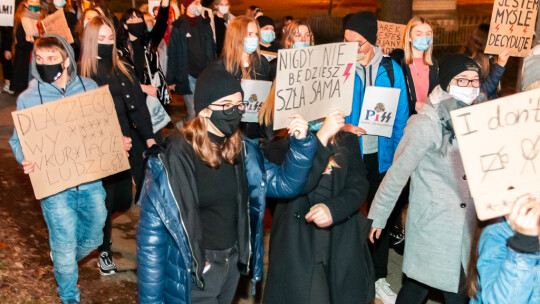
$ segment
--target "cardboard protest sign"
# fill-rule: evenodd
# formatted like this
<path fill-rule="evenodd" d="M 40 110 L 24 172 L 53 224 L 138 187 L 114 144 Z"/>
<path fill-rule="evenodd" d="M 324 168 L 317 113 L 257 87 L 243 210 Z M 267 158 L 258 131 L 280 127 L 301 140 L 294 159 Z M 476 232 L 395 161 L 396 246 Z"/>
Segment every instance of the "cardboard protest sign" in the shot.
<path fill-rule="evenodd" d="M 457 110 L 451 112 L 452 121 L 471 194 L 474 200 L 478 218 L 484 220 L 507 214 L 516 198 L 529 192 L 540 199 L 540 88 Z"/>
<path fill-rule="evenodd" d="M 399 48 L 403 48 L 403 39 L 405 32 L 406 27 L 405 25 L 386 22 L 382 21 L 378 21 L 377 41 L 376 44 L 381 47 L 384 54 L 388 54 L 394 49 Z"/>
<path fill-rule="evenodd" d="M 15 4 L 15 0 L 0 0 L 0 26 L 13 26 L 14 24 L 14 16 L 16 9 Z"/>
<path fill-rule="evenodd" d="M 265 57 L 269 62 L 275 59 L 276 57 L 277 59 L 277 53 L 273 52 L 265 51 L 260 51 L 261 55 Z"/>
<path fill-rule="evenodd" d="M 309 121 L 319 119 L 324 117 L 333 110 L 340 110 L 347 115 L 351 112 L 354 86 L 355 71 L 358 43 L 334 43 L 294 49 L 282 49 L 278 51 L 278 55 L 274 112 L 274 130 L 287 127 L 290 121 L 289 116 L 293 114 L 299 114 Z"/>
<path fill-rule="evenodd" d="M 506 49 L 511 49 L 511 56 L 524 57 L 528 55 L 532 45 L 536 18 L 538 10 L 538 5 L 539 1 L 523 0 L 496 0 L 494 3 L 489 33 L 485 53 L 490 54 L 498 54 Z"/>
<path fill-rule="evenodd" d="M 373 135 L 382 136 L 390 138 L 392 136 L 393 128 L 399 100 L 400 93 L 400 89 L 396 88 L 379 87 L 373 86 L 368 86 L 366 89 L 363 102 L 358 126 L 364 129 L 368 135 Z"/>
<path fill-rule="evenodd" d="M 126 170 L 130 168 L 127 156 L 123 146 L 123 138 L 112 98 L 107 85 L 97 89 L 11 113 L 18 134 L 25 159 L 32 161 L 35 167 L 35 171 L 29 174 L 36 198 L 40 199 L 57 193 L 73 186 L 92 181 Z"/>
<path fill-rule="evenodd" d="M 149 0 L 148 3 L 148 9 L 149 13 L 156 17 L 160 6 L 161 0 Z"/>
<path fill-rule="evenodd" d="M 69 27 L 66 20 L 63 10 L 60 9 L 45 18 L 41 21 L 45 34 L 57 34 L 66 40 L 70 44 L 75 43 Z"/>
<path fill-rule="evenodd" d="M 259 110 L 262 105 L 268 97 L 272 86 L 272 82 L 268 81 L 244 80 L 242 82 L 242 88 L 244 92 L 244 102 L 247 102 L 247 106 L 245 112 L 242 117 L 242 122 L 258 122 L 258 116 Z"/>

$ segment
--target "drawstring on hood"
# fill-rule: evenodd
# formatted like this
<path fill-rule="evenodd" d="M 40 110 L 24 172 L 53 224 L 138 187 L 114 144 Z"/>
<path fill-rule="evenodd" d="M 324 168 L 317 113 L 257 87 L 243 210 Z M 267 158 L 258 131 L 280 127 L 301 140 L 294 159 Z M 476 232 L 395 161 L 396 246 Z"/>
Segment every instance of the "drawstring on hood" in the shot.
<path fill-rule="evenodd" d="M 356 71 L 357 73 L 361 79 L 361 80 L 364 85 L 364 91 L 367 86 L 374 86 L 376 78 L 378 69 L 384 55 L 380 47 L 378 46 L 374 46 L 373 49 L 374 56 L 365 67 L 359 62 L 357 60 Z"/>

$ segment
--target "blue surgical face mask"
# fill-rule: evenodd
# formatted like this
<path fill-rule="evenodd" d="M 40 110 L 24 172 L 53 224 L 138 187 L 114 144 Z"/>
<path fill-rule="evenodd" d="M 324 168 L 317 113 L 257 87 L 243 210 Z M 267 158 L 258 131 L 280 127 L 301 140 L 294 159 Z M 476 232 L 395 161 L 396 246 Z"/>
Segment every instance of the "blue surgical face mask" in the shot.
<path fill-rule="evenodd" d="M 299 48 L 308 47 L 310 46 L 310 42 L 296 42 L 293 44 L 293 48 Z"/>
<path fill-rule="evenodd" d="M 322 126 L 324 122 L 324 119 L 317 119 L 319 120 L 315 120 L 308 122 L 309 128 L 312 131 L 319 131 Z"/>
<path fill-rule="evenodd" d="M 421 36 L 423 37 L 419 37 L 413 40 L 413 47 L 420 51 L 426 51 L 432 45 L 433 41 L 431 37 L 427 36 Z"/>
<path fill-rule="evenodd" d="M 275 32 L 271 30 L 264 30 L 266 31 L 261 31 L 261 41 L 264 43 L 272 43 L 275 39 Z"/>
<path fill-rule="evenodd" d="M 151 32 L 153 28 L 153 26 L 148 26 L 147 24 L 147 28 L 148 32 Z"/>
<path fill-rule="evenodd" d="M 249 37 L 244 39 L 244 51 L 249 54 L 250 54 L 256 51 L 259 44 L 259 41 L 257 37 Z"/>

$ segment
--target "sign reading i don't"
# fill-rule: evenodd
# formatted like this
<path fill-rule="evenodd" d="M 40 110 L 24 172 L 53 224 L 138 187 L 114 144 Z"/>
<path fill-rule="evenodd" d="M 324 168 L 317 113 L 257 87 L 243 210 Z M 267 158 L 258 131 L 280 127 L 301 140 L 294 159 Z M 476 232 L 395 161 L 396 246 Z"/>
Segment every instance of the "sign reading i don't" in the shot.
<path fill-rule="evenodd" d="M 346 43 L 335 43 L 316 46 L 292 49 L 279 49 L 278 54 L 275 101 L 274 106 L 274 130 L 287 127 L 290 121 L 289 115 L 300 114 L 305 119 L 310 121 L 326 117 L 332 110 L 340 110 L 347 115 L 351 112 L 354 86 L 355 72 L 358 43 L 350 42 Z"/>
<path fill-rule="evenodd" d="M 40 199 L 55 194 L 68 188 L 105 177 L 130 168 L 127 156 L 123 146 L 123 135 L 121 131 L 114 104 L 107 85 L 97 89 L 18 111 L 11 112 L 25 159 L 34 162 L 34 172 L 29 174 L 36 198 Z"/>
<path fill-rule="evenodd" d="M 467 180 L 475 205 L 476 212 L 480 221 L 504 215 L 509 212 L 515 199 L 522 195 L 529 193 L 540 200 L 540 88 L 453 111 L 450 113 L 461 156 L 466 174 L 463 178 Z"/>

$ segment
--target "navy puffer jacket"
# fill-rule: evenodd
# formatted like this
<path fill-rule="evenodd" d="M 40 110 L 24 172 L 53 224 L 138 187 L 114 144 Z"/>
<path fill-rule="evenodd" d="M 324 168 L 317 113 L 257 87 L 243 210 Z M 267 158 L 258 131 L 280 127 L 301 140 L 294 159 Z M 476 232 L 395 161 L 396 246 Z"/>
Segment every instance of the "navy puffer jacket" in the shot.
<path fill-rule="evenodd" d="M 190 304 L 191 283 L 195 283 L 200 288 L 205 288 L 200 265 L 204 265 L 204 250 L 201 246 L 202 230 L 198 221 L 198 209 L 196 205 L 193 160 L 195 156 L 193 149 L 181 135 L 169 136 L 162 148 L 150 152 L 147 166 L 148 170 L 140 199 L 142 206 L 137 232 L 138 280 L 139 303 L 161 303 Z M 247 224 L 245 233 L 240 231 L 239 242 L 239 266 L 243 273 L 249 273 L 251 259 L 253 264 L 253 278 L 254 284 L 262 278 L 264 249 L 262 220 L 264 213 L 266 196 L 271 197 L 289 198 L 297 196 L 302 189 L 310 170 L 316 147 L 316 138 L 308 132 L 308 136 L 301 140 L 291 138 L 289 151 L 285 162 L 280 167 L 265 159 L 259 147 L 248 139 L 244 139 L 244 148 L 241 155 L 245 165 L 240 166 L 247 177 L 249 195 L 245 199 L 245 213 L 239 213 L 239 221 Z"/>

